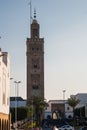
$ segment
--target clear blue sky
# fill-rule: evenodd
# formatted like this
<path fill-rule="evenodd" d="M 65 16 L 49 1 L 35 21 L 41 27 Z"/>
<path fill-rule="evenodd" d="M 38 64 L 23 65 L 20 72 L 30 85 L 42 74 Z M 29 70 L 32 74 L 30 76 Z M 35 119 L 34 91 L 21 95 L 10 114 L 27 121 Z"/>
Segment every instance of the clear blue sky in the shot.
<path fill-rule="evenodd" d="M 36 0 L 32 0 L 32 13 L 35 7 L 36 8 L 37 14 L 37 19 L 40 25 L 40 37 L 44 37 L 45 45 L 45 97 L 47 100 L 52 99 L 62 99 L 63 97 L 63 90 L 66 90 L 65 95 L 66 99 L 67 98 L 72 94 L 82 93 L 86 93 L 87 91 L 87 0 Z M 6 51 L 10 53 L 11 70 L 10 72 L 12 77 L 15 79 L 11 81 L 11 96 L 15 95 L 14 94 L 14 92 L 15 84 L 12 82 L 15 80 L 19 81 L 20 79 L 22 83 L 19 86 L 19 93 L 22 97 L 26 98 L 26 38 L 31 36 L 30 35 L 30 12 L 28 3 L 31 2 L 28 0 L 0 0 L 0 36 L 2 37 L 0 40 L 0 46 L 2 49 L 2 51 Z"/>

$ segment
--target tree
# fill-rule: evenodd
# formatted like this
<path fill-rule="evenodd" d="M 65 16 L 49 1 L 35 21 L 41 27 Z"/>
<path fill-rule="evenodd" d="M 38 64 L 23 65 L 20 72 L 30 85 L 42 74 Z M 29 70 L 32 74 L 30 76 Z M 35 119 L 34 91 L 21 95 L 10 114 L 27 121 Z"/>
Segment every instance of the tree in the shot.
<path fill-rule="evenodd" d="M 75 97 L 77 96 L 70 96 L 72 97 L 68 98 L 67 102 L 73 109 L 74 111 L 75 106 L 81 101 Z"/>
<path fill-rule="evenodd" d="M 73 109 L 73 119 L 75 119 L 74 111 L 76 106 L 80 101 L 80 100 L 75 97 L 77 96 L 70 96 L 72 97 L 68 98 L 67 102 Z"/>
<path fill-rule="evenodd" d="M 33 107 L 34 106 L 30 105 L 27 110 L 27 117 L 28 119 L 32 119 L 34 111 Z"/>
<path fill-rule="evenodd" d="M 48 105 L 49 104 L 45 101 L 47 100 L 42 99 L 41 97 L 36 96 L 32 97 L 30 100 L 29 98 L 27 102 L 28 106 L 32 106 L 34 110 L 33 109 L 34 115 L 33 116 L 35 117 L 37 121 L 37 125 L 40 126 L 41 124 L 42 119 L 43 117 L 43 113 L 45 109 Z"/>
<path fill-rule="evenodd" d="M 17 110 L 17 120 L 22 120 L 26 118 L 27 116 L 27 111 L 28 111 L 27 107 L 18 107 Z M 12 123 L 15 122 L 15 108 L 10 108 L 11 117 L 11 121 Z"/>

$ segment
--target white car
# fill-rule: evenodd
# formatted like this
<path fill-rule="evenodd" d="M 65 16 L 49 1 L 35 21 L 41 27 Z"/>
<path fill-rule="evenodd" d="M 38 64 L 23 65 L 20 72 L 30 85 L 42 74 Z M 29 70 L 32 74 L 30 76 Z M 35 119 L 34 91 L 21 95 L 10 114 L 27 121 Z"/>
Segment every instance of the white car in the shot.
<path fill-rule="evenodd" d="M 74 130 L 74 127 L 73 127 L 69 125 L 65 125 L 60 127 L 59 126 L 58 130 Z"/>

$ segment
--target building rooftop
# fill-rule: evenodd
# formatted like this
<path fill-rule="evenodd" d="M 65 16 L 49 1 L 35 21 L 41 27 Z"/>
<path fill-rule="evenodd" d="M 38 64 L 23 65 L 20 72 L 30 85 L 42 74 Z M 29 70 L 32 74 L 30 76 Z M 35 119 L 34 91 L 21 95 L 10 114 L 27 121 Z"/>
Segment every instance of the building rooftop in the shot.
<path fill-rule="evenodd" d="M 14 100 L 21 101 L 27 101 L 21 97 L 10 97 L 10 101 L 16 101 Z"/>

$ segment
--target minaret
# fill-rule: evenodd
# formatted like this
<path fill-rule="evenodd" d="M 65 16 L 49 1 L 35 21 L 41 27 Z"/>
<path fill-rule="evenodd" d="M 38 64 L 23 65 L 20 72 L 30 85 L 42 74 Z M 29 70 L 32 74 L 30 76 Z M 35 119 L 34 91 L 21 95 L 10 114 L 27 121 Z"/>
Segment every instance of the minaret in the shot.
<path fill-rule="evenodd" d="M 33 97 L 33 96 L 37 96 L 43 98 L 44 100 L 44 39 L 42 38 L 40 38 L 39 31 L 40 27 L 36 19 L 36 11 L 34 11 L 34 17 L 30 26 L 30 38 L 27 38 L 26 44 L 27 48 L 26 57 L 27 55 L 27 100 Z"/>

